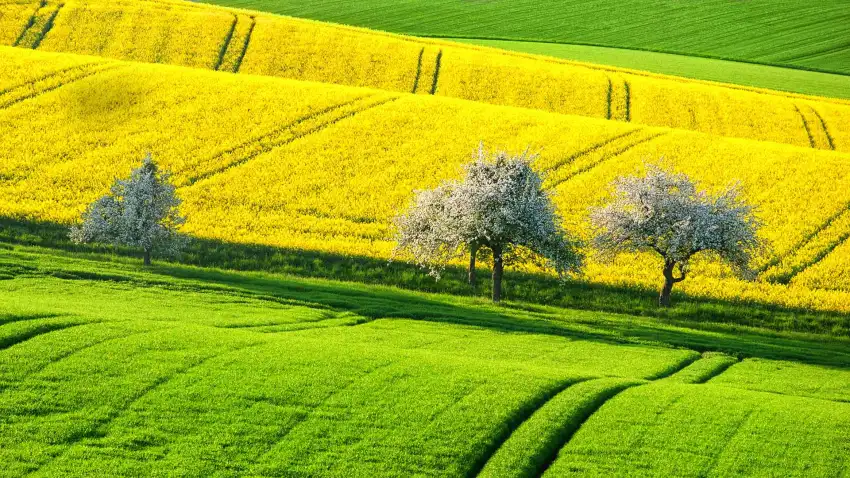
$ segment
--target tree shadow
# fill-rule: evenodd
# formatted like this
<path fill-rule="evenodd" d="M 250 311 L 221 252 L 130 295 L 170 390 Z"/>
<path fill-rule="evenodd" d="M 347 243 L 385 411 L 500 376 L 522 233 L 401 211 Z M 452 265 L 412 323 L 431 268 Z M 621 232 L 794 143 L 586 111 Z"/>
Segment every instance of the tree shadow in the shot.
<path fill-rule="evenodd" d="M 465 270 L 450 268 L 439 283 L 411 264 L 358 257 L 196 239 L 180 262 L 206 268 L 188 267 L 174 263 L 158 262 L 152 267 L 135 269 L 163 277 L 162 285 L 168 285 L 169 279 L 189 280 L 201 287 L 216 285 L 261 298 L 266 297 L 353 312 L 368 318 L 402 318 L 476 326 L 502 332 L 556 335 L 568 338 L 622 344 L 652 344 L 706 351 L 721 351 L 737 356 L 787 360 L 846 368 L 850 367 L 850 340 L 808 334 L 834 332 L 835 326 L 847 328 L 849 316 L 780 308 L 773 305 L 714 301 L 679 295 L 678 304 L 667 311 L 655 308 L 655 291 L 573 282 L 564 283 L 543 275 L 513 273 L 508 277 L 510 301 L 496 307 L 486 300 L 487 288 L 473 292 L 465 282 Z M 16 244 L 36 245 L 84 254 L 87 259 L 107 261 L 113 258 L 139 255 L 131 250 L 76 245 L 67 241 L 67 228 L 59 224 L 0 219 L 0 240 Z M 60 270 L 49 272 L 53 277 L 95 280 L 125 280 L 121 271 L 80 272 L 81 276 Z M 228 271 L 278 272 L 286 275 L 246 274 Z M 422 295 L 420 291 L 447 295 Z"/>

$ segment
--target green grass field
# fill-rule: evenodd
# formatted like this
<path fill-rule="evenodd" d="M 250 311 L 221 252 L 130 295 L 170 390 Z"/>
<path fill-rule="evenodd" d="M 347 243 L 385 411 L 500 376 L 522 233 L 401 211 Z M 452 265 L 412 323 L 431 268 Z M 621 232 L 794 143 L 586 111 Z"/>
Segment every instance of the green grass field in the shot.
<path fill-rule="evenodd" d="M 646 71 L 669 75 L 805 94 L 850 99 L 850 76 L 774 66 L 655 52 L 583 45 L 498 40 L 450 39 L 459 42 L 585 62 Z"/>
<path fill-rule="evenodd" d="M 829 0 L 817 2 L 757 0 L 742 2 L 715 0 L 684 2 L 629 0 L 620 2 L 564 0 L 547 1 L 529 0 L 466 1 L 462 0 L 283 0 L 206 0 L 212 3 L 360 26 L 399 33 L 426 36 L 504 40 L 523 40 L 605 46 L 734 60 L 850 74 L 850 11 L 845 0 Z"/>
<path fill-rule="evenodd" d="M 657 319 L 511 303 L 499 308 L 475 298 L 419 293 L 384 287 L 255 272 L 232 272 L 161 263 L 148 270 L 121 256 L 70 252 L 8 245 L 0 255 L 0 455 L 3 476 L 39 475 L 248 475 L 409 476 L 413 475 L 558 476 L 578 471 L 620 474 L 637 471 L 648 475 L 697 474 L 839 475 L 846 472 L 850 433 L 850 342 L 789 332 L 684 328 Z"/>

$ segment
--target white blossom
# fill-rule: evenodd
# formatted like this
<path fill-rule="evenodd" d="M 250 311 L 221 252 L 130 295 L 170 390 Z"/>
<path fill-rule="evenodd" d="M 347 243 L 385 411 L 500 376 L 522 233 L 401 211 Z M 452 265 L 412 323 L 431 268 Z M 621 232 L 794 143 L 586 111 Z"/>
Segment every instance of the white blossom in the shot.
<path fill-rule="evenodd" d="M 752 272 L 749 266 L 754 253 L 765 247 L 756 234 L 761 225 L 754 213 L 754 208 L 740 199 L 740 185 L 736 183 L 715 197 L 699 190 L 687 175 L 669 172 L 651 165 L 645 177 L 626 177 L 618 179 L 613 183 L 615 194 L 608 204 L 591 212 L 591 220 L 596 229 L 595 246 L 603 255 L 610 258 L 621 252 L 655 251 L 664 259 L 665 286 L 661 298 L 662 305 L 669 305 L 669 293 L 673 283 L 684 280 L 691 260 L 697 253 L 711 253 L 730 264 L 741 276 L 752 277 Z M 678 267 L 680 277 L 673 277 L 673 271 Z"/>
<path fill-rule="evenodd" d="M 494 299 L 498 300 L 495 288 L 500 285 L 503 260 L 514 248 L 523 247 L 543 257 L 547 264 L 563 275 L 578 270 L 581 264 L 581 257 L 576 248 L 575 243 L 561 226 L 562 220 L 555 210 L 550 193 L 542 189 L 543 177 L 531 167 L 536 156 L 529 156 L 527 151 L 517 157 L 501 152 L 490 155 L 480 147 L 473 162 L 465 168 L 465 178 L 461 181 L 447 181 L 435 189 L 417 192 L 410 210 L 396 218 L 397 236 L 397 250 L 411 252 L 420 266 L 427 267 L 436 277 L 448 262 L 461 257 L 469 252 L 472 256 L 471 269 L 474 269 L 474 258 L 479 248 L 486 247 L 494 254 Z"/>
<path fill-rule="evenodd" d="M 176 196 L 175 187 L 170 181 L 169 172 L 161 172 L 148 153 L 139 168 L 133 170 L 128 179 L 116 179 L 109 192 L 88 206 L 82 217 L 82 224 L 71 228 L 70 236 L 73 241 L 79 243 L 100 242 L 139 248 L 145 252 L 145 263 L 149 264 L 151 254 L 173 255 L 178 253 L 184 242 L 177 232 L 177 227 L 186 221 L 179 214 L 180 199 Z"/>

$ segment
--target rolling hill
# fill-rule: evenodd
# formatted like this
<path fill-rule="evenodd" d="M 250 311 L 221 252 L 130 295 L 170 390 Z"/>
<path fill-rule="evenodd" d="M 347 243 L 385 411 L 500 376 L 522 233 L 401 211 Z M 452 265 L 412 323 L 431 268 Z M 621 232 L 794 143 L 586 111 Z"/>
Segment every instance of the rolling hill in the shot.
<path fill-rule="evenodd" d="M 621 475 L 638 466 L 645 475 L 772 474 L 791 476 L 840 474 L 846 468 L 850 401 L 847 342 L 769 336 L 756 332 L 684 329 L 651 319 L 555 309 L 534 312 L 490 306 L 475 300 L 334 282 L 166 265 L 147 269 L 103 256 L 59 254 L 39 249 L 6 247 L 0 261 L 0 412 L 0 476 L 41 475 L 238 475 L 411 476 L 560 476 L 578 472 Z M 707 342 L 733 355 L 688 349 Z M 678 348 L 665 342 L 677 336 Z"/>
<path fill-rule="evenodd" d="M 638 172 L 645 162 L 664 160 L 715 190 L 739 179 L 767 225 L 762 234 L 774 247 L 771 255 L 761 259 L 761 282 L 747 283 L 729 278 L 726 269 L 696 264 L 696 271 L 705 278 L 686 282 L 683 289 L 698 296 L 772 303 L 821 310 L 848 311 L 847 240 L 850 235 L 850 162 L 845 154 L 768 142 L 761 142 L 487 104 L 428 95 L 417 95 L 175 67 L 1 48 L 0 127 L 4 139 L 0 144 L 0 215 L 65 224 L 75 221 L 86 205 L 105 191 L 114 177 L 125 175 L 148 150 L 175 175 L 189 220 L 183 231 L 196 236 L 246 244 L 256 244 L 384 259 L 392 257 L 391 219 L 410 201 L 413 191 L 455 176 L 479 141 L 507 149 L 543 148 L 537 167 L 545 171 L 568 228 L 586 237 L 588 209 L 604 198 L 609 183 L 618 176 Z M 658 279 L 654 260 L 641 256 L 615 264 L 592 263 L 587 277 L 594 282 L 653 286 Z"/>
<path fill-rule="evenodd" d="M 8 44 L 48 51 L 96 55 L 125 60 L 161 63 L 381 89 L 392 91 L 459 98 L 495 104 L 617 120 L 651 126 L 661 126 L 838 151 L 850 152 L 850 102 L 782 93 L 569 62 L 452 43 L 423 40 L 334 25 L 173 1 L 106 2 L 102 0 L 70 0 L 61 4 L 51 0 L 43 3 L 5 3 L 1 21 L 5 30 L 22 32 Z"/>

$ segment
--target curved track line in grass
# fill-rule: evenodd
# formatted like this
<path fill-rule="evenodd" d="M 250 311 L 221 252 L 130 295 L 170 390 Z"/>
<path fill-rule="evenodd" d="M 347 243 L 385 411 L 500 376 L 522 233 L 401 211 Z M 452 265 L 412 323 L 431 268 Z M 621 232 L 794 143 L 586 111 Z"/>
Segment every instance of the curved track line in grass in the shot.
<path fill-rule="evenodd" d="M 719 375 L 733 365 L 741 362 L 738 358 L 726 355 L 718 354 L 702 354 L 704 355 L 665 379 L 665 380 L 675 382 L 691 384 L 701 384 L 706 382 Z"/>
<path fill-rule="evenodd" d="M 541 478 L 555 460 L 561 449 L 568 445 L 571 439 L 592 416 L 610 400 L 626 390 L 639 385 L 637 384 L 624 384 L 606 390 L 579 408 L 574 416 L 573 426 L 563 431 L 562 435 L 558 437 L 558 441 L 551 447 L 554 451 L 546 459 L 534 475 Z"/>
<path fill-rule="evenodd" d="M 507 421 L 505 430 L 492 442 L 484 454 L 476 460 L 466 474 L 467 477 L 479 476 L 490 461 L 520 427 L 533 417 L 535 413 L 556 397 L 573 386 L 584 382 L 590 379 L 579 379 L 577 380 L 568 380 L 555 385 L 555 386 L 544 391 L 525 403 L 510 416 Z"/>
<path fill-rule="evenodd" d="M 754 412 L 754 410 L 748 410 L 743 416 L 735 425 L 732 429 L 731 433 L 728 433 L 723 439 L 723 445 L 720 449 L 714 456 L 712 461 L 708 466 L 706 470 L 701 472 L 699 476 L 708 476 L 711 472 L 719 463 L 722 456 L 727 449 L 734 438 L 749 420 Z"/>
<path fill-rule="evenodd" d="M 104 418 L 97 420 L 85 431 L 74 434 L 65 442 L 67 446 L 59 453 L 36 467 L 28 476 L 36 473 L 63 456 L 78 443 L 86 438 L 97 436 L 98 430 L 108 425 L 126 412 L 136 403 L 177 377 L 185 374 L 201 366 L 214 359 L 228 354 L 242 351 L 248 348 L 263 345 L 267 342 L 258 342 L 213 354 L 191 364 L 178 369 L 153 381 L 128 400 L 123 404 L 111 410 Z"/>
<path fill-rule="evenodd" d="M 76 323 L 52 324 L 44 324 L 29 330 L 23 331 L 21 333 L 2 338 L 0 338 L 0 351 L 5 350 L 11 347 L 25 342 L 36 337 L 46 334 L 88 324 L 97 323 L 95 322 L 74 322 Z"/>
<path fill-rule="evenodd" d="M 225 37 L 219 52 L 216 64 L 214 66 L 213 70 L 219 71 L 225 57 L 225 55 L 230 46 L 238 21 L 238 16 L 234 14 L 234 18 L 230 28 Z"/>
<path fill-rule="evenodd" d="M 305 422 L 324 405 L 334 397 L 345 392 L 361 380 L 380 371 L 397 364 L 399 362 L 385 362 L 370 369 L 348 381 L 345 385 L 328 393 L 312 408 L 309 411 L 300 413 L 296 419 L 279 435 L 265 447 L 265 451 L 256 453 L 251 469 L 246 474 L 251 476 L 258 475 L 263 475 L 263 473 L 255 473 L 253 470 L 258 466 L 264 463 L 264 459 L 273 453 L 278 446 L 285 441 L 288 436 L 300 425 Z"/>
<path fill-rule="evenodd" d="M 321 131 L 344 120 L 366 111 L 374 109 L 396 100 L 398 96 L 384 99 L 373 104 L 369 104 L 335 118 L 330 119 L 316 126 L 301 132 L 293 132 L 290 138 L 276 142 L 272 141 L 272 145 L 265 147 L 261 147 L 258 151 L 254 151 L 228 164 L 205 173 L 194 176 L 189 178 L 184 186 L 189 186 L 201 181 L 222 173 L 235 167 L 240 166 L 263 154 L 267 153 L 272 150 L 286 146 L 297 140 Z M 347 105 L 345 104 L 330 108 L 326 113 L 313 114 L 308 117 L 300 119 L 284 128 L 279 129 L 280 134 L 285 134 L 287 130 L 295 129 L 299 124 L 324 114 L 328 114 Z M 246 143 L 239 147 L 249 146 L 252 143 Z M 268 139 L 272 137 L 268 135 L 261 139 Z M 353 100 L 347 104 L 351 104 L 359 100 Z"/>
<path fill-rule="evenodd" d="M 151 333 L 161 330 L 163 328 L 151 330 L 135 332 L 124 335 L 109 338 L 92 343 L 60 355 L 52 359 L 38 368 L 28 372 L 20 377 L 21 381 L 32 375 L 36 374 L 55 364 L 72 357 L 87 350 L 104 344 L 113 341 L 124 339 L 129 337 Z M 95 325 L 100 324 L 97 322 L 90 324 Z"/>
<path fill-rule="evenodd" d="M 14 323 L 27 321 L 63 317 L 68 314 L 60 314 L 46 313 L 44 314 L 14 315 L 0 315 L 0 326 Z"/>
<path fill-rule="evenodd" d="M 553 189 L 574 178 L 593 169 L 603 163 L 621 155 L 634 147 L 644 143 L 647 143 L 670 133 L 666 132 L 661 132 L 636 141 L 610 154 L 602 156 L 599 160 L 578 169 L 568 174 L 564 177 L 551 183 L 548 187 L 548 189 Z"/>
<path fill-rule="evenodd" d="M 565 389 L 543 405 L 527 420 L 522 423 L 490 458 L 478 476 L 492 478 L 506 476 L 528 478 L 538 476 L 555 460 L 560 450 L 569 438 L 588 417 L 583 416 L 598 407 L 600 401 L 604 401 L 606 394 L 614 394 L 641 383 L 630 379 L 608 378 L 598 378 L 577 383 Z"/>

